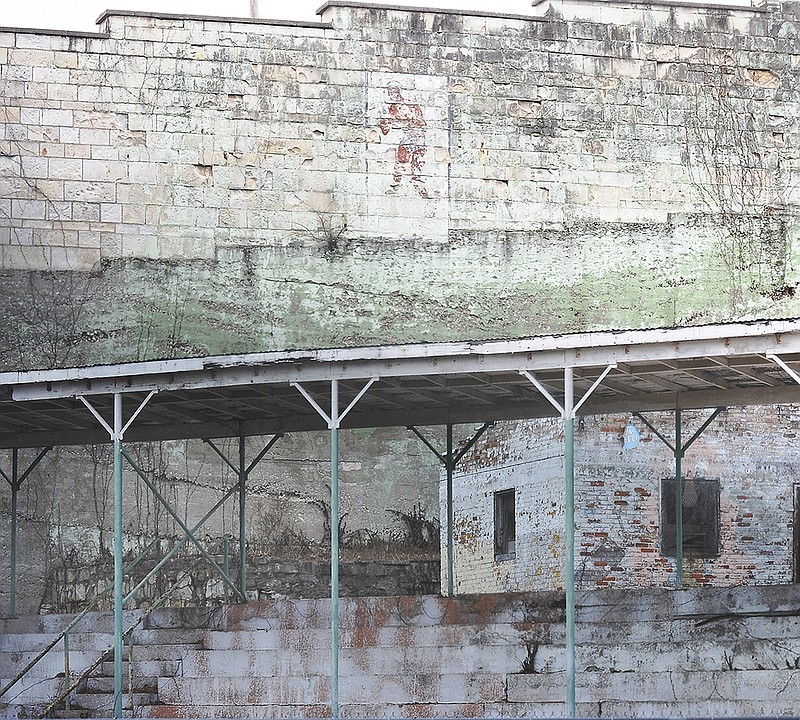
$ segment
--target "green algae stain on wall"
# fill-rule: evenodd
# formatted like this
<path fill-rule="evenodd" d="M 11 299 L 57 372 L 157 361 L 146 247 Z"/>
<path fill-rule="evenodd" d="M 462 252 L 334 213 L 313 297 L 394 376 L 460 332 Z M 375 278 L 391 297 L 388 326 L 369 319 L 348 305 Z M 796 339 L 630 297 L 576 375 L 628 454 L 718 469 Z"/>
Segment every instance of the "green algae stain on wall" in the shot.
<path fill-rule="evenodd" d="M 458 244 L 423 250 L 398 243 L 354 243 L 355 251 L 332 260 L 314 251 L 259 250 L 231 251 L 211 263 L 117 261 L 106 268 L 107 288 L 123 286 L 122 295 L 104 294 L 96 321 L 107 340 L 94 342 L 90 355 L 115 360 L 324 347 L 506 338 L 590 330 L 671 326 L 786 314 L 794 309 L 792 296 L 770 297 L 751 291 L 738 312 L 732 305 L 728 270 L 721 259 L 713 226 L 664 225 L 660 226 L 616 226 L 598 239 L 579 227 L 544 238 L 520 233 L 500 251 L 479 237 L 461 236 Z"/>

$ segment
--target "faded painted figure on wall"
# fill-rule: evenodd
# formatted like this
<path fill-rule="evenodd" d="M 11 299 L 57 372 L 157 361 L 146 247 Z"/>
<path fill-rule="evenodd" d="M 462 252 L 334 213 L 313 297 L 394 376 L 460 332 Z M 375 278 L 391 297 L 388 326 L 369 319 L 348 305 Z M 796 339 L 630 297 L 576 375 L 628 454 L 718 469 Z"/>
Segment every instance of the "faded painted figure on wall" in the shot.
<path fill-rule="evenodd" d="M 411 183 L 422 198 L 430 198 L 422 174 L 426 149 L 426 124 L 421 106 L 405 100 L 399 85 L 393 84 L 386 88 L 389 100 L 387 115 L 380 120 L 380 128 L 383 135 L 388 135 L 391 130 L 400 130 L 402 135 L 396 150 L 395 162 L 391 187 L 389 193 L 396 193 L 404 176 L 410 173 Z"/>

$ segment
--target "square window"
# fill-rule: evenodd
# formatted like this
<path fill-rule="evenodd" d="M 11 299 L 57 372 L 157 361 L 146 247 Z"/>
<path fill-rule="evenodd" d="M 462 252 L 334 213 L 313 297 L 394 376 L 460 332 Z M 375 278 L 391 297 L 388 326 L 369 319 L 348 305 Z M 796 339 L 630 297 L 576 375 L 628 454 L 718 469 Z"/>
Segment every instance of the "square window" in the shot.
<path fill-rule="evenodd" d="M 683 479 L 683 553 L 688 556 L 705 557 L 718 555 L 719 531 L 719 481 L 705 478 Z M 669 556 L 676 556 L 676 485 L 674 477 L 661 480 L 661 496 L 662 554 Z"/>
<path fill-rule="evenodd" d="M 515 525 L 515 489 L 494 493 L 494 515 L 495 525 L 494 529 L 495 559 L 500 560 L 514 559 L 515 555 L 516 536 Z"/>

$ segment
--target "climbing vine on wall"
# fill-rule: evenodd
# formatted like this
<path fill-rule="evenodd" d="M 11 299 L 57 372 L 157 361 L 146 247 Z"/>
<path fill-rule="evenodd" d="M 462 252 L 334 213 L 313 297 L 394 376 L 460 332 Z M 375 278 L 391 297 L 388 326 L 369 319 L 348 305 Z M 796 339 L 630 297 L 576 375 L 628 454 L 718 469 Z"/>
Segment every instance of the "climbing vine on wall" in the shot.
<path fill-rule="evenodd" d="M 786 138 L 783 129 L 784 118 L 770 110 L 780 83 L 779 77 L 769 70 L 756 70 L 737 65 L 729 53 L 717 53 L 718 57 L 711 58 L 703 82 L 697 84 L 691 97 L 686 126 L 686 159 L 691 181 L 704 208 L 712 212 L 718 227 L 720 255 L 729 277 L 729 292 L 733 311 L 740 310 L 747 295 L 752 293 L 777 299 L 793 294 L 794 289 L 786 285 L 789 219 L 788 200 L 790 184 L 783 148 Z"/>

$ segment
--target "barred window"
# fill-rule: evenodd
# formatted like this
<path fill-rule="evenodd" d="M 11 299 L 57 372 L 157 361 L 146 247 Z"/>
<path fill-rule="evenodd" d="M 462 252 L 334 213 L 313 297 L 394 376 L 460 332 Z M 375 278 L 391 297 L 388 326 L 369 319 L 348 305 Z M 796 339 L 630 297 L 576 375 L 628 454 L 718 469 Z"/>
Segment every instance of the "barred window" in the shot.
<path fill-rule="evenodd" d="M 494 513 L 495 525 L 494 529 L 495 547 L 495 557 L 498 561 L 515 558 L 516 533 L 515 528 L 515 490 L 512 489 L 494 493 Z"/>
<path fill-rule="evenodd" d="M 683 480 L 683 551 L 685 555 L 701 557 L 718 555 L 719 531 L 719 481 L 714 479 L 693 478 Z M 662 554 L 673 557 L 676 553 L 676 484 L 674 478 L 666 478 L 661 480 L 661 506 Z"/>

